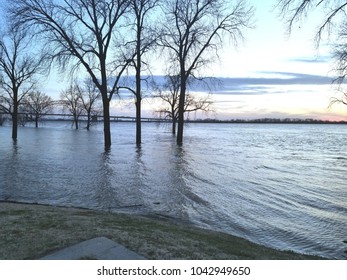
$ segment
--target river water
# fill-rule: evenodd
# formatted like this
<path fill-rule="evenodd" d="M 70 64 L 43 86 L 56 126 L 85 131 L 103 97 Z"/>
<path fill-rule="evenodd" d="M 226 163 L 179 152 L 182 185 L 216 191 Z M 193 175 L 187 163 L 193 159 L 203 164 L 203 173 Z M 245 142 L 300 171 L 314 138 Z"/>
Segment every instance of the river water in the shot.
<path fill-rule="evenodd" d="M 272 124 L 190 124 L 185 127 L 184 146 L 177 146 L 168 126 L 151 123 L 143 123 L 143 143 L 140 148 L 135 145 L 135 123 L 112 123 L 112 149 L 104 152 L 102 125 L 94 126 L 89 132 L 83 129 L 76 131 L 72 129 L 69 123 L 47 122 L 37 129 L 30 127 L 19 128 L 19 139 L 15 145 L 11 140 L 11 128 L 7 126 L 0 127 L 0 200 L 5 200 L 59 205 L 157 215 L 192 223 L 198 226 L 233 234 L 270 247 L 323 256 L 332 259 L 346 259 L 347 237 L 347 125 Z"/>

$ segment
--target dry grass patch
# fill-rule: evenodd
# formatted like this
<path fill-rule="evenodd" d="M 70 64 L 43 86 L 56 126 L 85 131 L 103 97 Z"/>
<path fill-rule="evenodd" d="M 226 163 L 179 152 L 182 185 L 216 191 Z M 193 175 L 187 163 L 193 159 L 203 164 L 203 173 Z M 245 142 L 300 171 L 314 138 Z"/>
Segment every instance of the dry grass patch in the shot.
<path fill-rule="evenodd" d="M 0 259 L 37 259 L 51 252 L 95 237 L 104 236 L 113 240 L 149 259 L 311 259 L 315 257 L 270 249 L 250 242 L 244 239 L 222 233 L 205 230 L 182 224 L 146 217 L 70 208 L 1 202 L 0 207 L 0 222 L 1 226 L 0 237 Z"/>

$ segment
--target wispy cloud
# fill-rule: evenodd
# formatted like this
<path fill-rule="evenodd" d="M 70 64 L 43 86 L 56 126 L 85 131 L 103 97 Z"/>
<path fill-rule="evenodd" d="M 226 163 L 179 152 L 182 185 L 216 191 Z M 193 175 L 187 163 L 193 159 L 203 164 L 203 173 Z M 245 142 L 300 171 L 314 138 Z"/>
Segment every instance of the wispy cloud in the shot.
<path fill-rule="evenodd" d="M 289 88 L 285 89 L 282 87 L 287 86 L 322 85 L 331 85 L 333 80 L 331 77 L 301 73 L 285 72 L 259 72 L 259 77 L 231 78 L 218 78 L 219 83 L 214 83 L 214 87 L 212 89 L 213 93 L 218 94 L 241 95 L 258 95 L 270 93 L 279 93 L 284 92 L 288 94 Z M 192 91 L 203 91 L 203 89 L 197 82 L 191 88 Z M 277 86 L 283 86 L 280 88 Z"/>
<path fill-rule="evenodd" d="M 246 77 L 226 78 L 220 77 L 206 78 L 202 80 L 195 80 L 190 83 L 188 87 L 191 92 L 213 92 L 214 94 L 227 95 L 262 95 L 272 93 L 280 94 L 295 91 L 297 87 L 294 90 L 292 86 L 306 86 L 305 91 L 311 91 L 307 86 L 312 85 L 316 86 L 319 85 L 331 85 L 333 81 L 333 78 L 325 76 L 288 72 L 257 72 L 255 77 Z M 133 94 L 124 89 L 119 93 L 123 99 L 133 98 Z M 152 78 L 155 83 L 159 85 L 163 85 L 165 80 L 163 76 L 153 76 Z M 143 88 L 148 94 L 150 97 L 152 90 L 148 85 L 148 84 L 144 83 Z M 132 77 L 128 77 L 128 81 L 135 79 Z"/>
<path fill-rule="evenodd" d="M 301 57 L 291 58 L 286 61 L 290 62 L 308 63 L 310 64 L 325 63 L 329 63 L 331 61 L 331 57 L 326 55 L 327 56 L 313 57 Z"/>
<path fill-rule="evenodd" d="M 323 84 L 332 84 L 332 79 L 331 77 L 316 75 L 288 72 L 261 72 L 258 74 L 264 74 L 270 77 L 240 78 L 221 78 L 221 80 L 225 86 L 228 85 L 271 85 L 307 85 L 314 84 L 312 85 Z"/>

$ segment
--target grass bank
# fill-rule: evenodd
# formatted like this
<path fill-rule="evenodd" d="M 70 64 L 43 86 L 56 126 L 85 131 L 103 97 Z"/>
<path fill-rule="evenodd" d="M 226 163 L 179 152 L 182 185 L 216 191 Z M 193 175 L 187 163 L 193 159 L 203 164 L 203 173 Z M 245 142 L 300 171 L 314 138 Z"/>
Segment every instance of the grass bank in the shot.
<path fill-rule="evenodd" d="M 16 203 L 0 202 L 0 259 L 37 259 L 54 251 L 94 237 L 104 236 L 113 240 L 149 259 L 284 259 L 315 259 L 316 257 L 275 250 L 252 243 L 244 239 L 218 232 L 211 231 L 177 223 L 153 218 L 80 209 Z"/>

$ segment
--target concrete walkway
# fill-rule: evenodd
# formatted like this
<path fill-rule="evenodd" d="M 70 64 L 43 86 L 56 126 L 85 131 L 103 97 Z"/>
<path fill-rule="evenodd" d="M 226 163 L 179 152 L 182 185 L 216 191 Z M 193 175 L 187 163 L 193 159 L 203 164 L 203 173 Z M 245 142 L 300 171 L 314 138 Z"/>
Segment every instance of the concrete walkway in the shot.
<path fill-rule="evenodd" d="M 145 258 L 132 251 L 117 243 L 105 237 L 97 237 L 77 244 L 58 251 L 41 258 L 41 260 L 81 260 L 85 259 L 96 260 L 145 260 Z"/>

